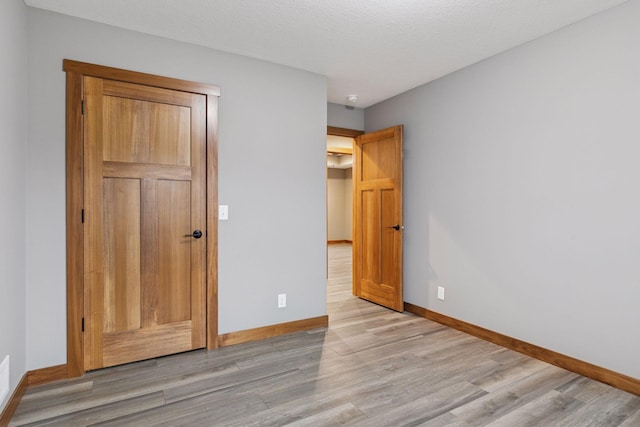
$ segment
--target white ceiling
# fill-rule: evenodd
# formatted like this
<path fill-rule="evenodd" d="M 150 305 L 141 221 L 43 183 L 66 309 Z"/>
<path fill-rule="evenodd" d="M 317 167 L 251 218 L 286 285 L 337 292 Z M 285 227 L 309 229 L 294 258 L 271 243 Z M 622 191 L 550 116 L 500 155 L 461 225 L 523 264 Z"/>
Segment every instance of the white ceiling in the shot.
<path fill-rule="evenodd" d="M 356 107 L 364 108 L 393 96 L 622 3 L 628 0 L 201 0 L 24 0 L 27 5 L 117 26 L 277 63 L 328 76 L 328 101 L 347 105 L 346 96 L 350 94 L 360 95 Z"/>

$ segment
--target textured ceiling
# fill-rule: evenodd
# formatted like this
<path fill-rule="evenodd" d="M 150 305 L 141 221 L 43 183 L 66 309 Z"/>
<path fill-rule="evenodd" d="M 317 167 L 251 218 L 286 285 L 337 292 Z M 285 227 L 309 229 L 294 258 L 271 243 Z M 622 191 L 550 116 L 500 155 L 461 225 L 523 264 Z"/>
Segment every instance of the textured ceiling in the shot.
<path fill-rule="evenodd" d="M 328 101 L 345 105 L 348 94 L 360 95 L 356 107 L 366 107 L 506 50 L 551 32 L 626 1 L 621 0 L 252 0 L 24 0 L 27 5 L 147 33 L 265 60 L 325 75 L 328 79 Z"/>

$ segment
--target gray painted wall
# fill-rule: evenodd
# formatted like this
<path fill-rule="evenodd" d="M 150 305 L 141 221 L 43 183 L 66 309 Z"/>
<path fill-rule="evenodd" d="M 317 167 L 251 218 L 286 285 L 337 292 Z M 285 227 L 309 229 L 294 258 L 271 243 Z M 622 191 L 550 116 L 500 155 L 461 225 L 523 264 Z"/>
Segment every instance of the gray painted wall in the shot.
<path fill-rule="evenodd" d="M 344 105 L 329 103 L 327 105 L 327 122 L 328 126 L 340 127 L 342 128 L 360 130 L 364 130 L 364 110 L 360 108 L 347 109 Z"/>
<path fill-rule="evenodd" d="M 318 316 L 326 314 L 326 220 L 325 205 L 326 183 L 326 77 L 264 62 L 35 9 L 29 9 L 29 106 L 30 124 L 28 157 L 27 228 L 27 296 L 28 300 L 27 367 L 32 369 L 64 363 L 66 359 L 65 336 L 65 197 L 64 132 L 65 78 L 61 62 L 65 58 L 213 84 L 221 86 L 219 141 L 219 201 L 229 206 L 230 220 L 219 223 L 219 332 L 223 333 Z M 277 309 L 277 293 L 287 293 L 288 308 Z"/>
<path fill-rule="evenodd" d="M 638 268 L 640 253 L 640 133 L 639 119 L 640 81 L 640 0 L 633 1 L 366 109 L 365 118 L 367 132 L 401 123 L 405 124 L 405 300 L 413 303 L 640 379 L 640 333 L 640 273 Z M 436 286 L 446 288 L 446 301 L 436 300 Z"/>
<path fill-rule="evenodd" d="M 0 68 L 0 82 L 4 82 L 0 100 L 0 201 L 0 305 L 0 363 L 8 354 L 10 357 L 10 395 L 25 372 L 25 336 L 26 332 L 25 271 L 25 195 L 26 185 L 25 178 L 27 119 L 27 55 L 27 9 L 22 0 L 9 0 L 0 2 L 0 52 L 2 52 L 2 64 Z M 6 404 L 7 398 L 0 402 L 0 413 Z"/>
<path fill-rule="evenodd" d="M 327 168 L 327 240 L 342 240 L 346 239 L 345 234 L 345 197 L 344 193 L 345 189 L 345 173 L 344 169 Z"/>
<path fill-rule="evenodd" d="M 345 230 L 345 240 L 352 240 L 353 232 L 353 168 L 349 168 L 345 169 L 345 173 L 344 178 L 345 178 L 344 187 L 344 210 L 345 220 L 344 224 Z"/>
<path fill-rule="evenodd" d="M 352 185 L 352 169 L 327 168 L 327 236 L 328 240 L 352 240 L 352 200 L 353 196 Z"/>

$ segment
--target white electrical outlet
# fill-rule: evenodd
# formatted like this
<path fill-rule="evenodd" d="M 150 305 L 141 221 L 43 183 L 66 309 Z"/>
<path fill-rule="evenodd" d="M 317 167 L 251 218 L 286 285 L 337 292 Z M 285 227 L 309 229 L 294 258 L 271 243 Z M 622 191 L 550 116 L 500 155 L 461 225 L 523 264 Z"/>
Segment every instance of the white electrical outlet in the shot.
<path fill-rule="evenodd" d="M 9 364 L 10 358 L 8 354 L 4 359 L 0 365 L 0 404 L 3 402 L 9 393 L 10 383 L 10 368 Z"/>
<path fill-rule="evenodd" d="M 285 308 L 286 306 L 286 294 L 279 294 L 278 297 L 278 308 Z"/>
<path fill-rule="evenodd" d="M 440 286 L 438 286 L 437 291 L 437 298 L 444 301 L 445 299 L 445 288 Z"/>

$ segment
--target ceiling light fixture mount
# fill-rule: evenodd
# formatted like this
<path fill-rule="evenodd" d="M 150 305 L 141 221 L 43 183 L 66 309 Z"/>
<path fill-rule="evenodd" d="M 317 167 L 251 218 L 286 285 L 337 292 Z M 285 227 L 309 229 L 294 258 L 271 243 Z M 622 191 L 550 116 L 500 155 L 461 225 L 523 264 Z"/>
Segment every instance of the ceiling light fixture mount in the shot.
<path fill-rule="evenodd" d="M 355 104 L 358 100 L 359 99 L 358 95 L 352 94 L 353 95 L 349 95 L 346 97 L 348 102 Z"/>

